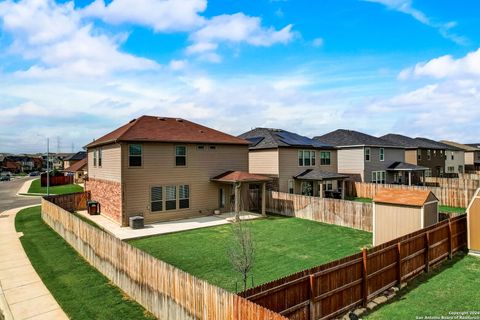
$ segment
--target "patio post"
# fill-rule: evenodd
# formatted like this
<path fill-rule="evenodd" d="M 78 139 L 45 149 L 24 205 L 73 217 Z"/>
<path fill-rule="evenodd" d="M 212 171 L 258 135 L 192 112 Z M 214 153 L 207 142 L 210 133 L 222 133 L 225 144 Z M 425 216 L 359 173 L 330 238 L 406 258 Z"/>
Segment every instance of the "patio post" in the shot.
<path fill-rule="evenodd" d="M 344 200 L 345 198 L 345 181 L 346 180 L 342 179 L 342 184 L 341 199 Z"/>
<path fill-rule="evenodd" d="M 323 182 L 321 179 L 319 182 L 319 196 L 320 198 L 324 198 L 324 189 Z"/>
<path fill-rule="evenodd" d="M 235 182 L 234 185 L 235 190 L 234 191 L 235 203 L 234 201 L 235 221 L 239 221 L 240 219 L 240 198 L 241 182 Z"/>
<path fill-rule="evenodd" d="M 409 182 L 409 186 L 413 185 L 412 184 L 412 172 L 410 171 L 408 172 Z"/>
<path fill-rule="evenodd" d="M 262 197 L 261 212 L 262 216 L 266 217 L 266 184 L 264 181 L 262 184 Z"/>

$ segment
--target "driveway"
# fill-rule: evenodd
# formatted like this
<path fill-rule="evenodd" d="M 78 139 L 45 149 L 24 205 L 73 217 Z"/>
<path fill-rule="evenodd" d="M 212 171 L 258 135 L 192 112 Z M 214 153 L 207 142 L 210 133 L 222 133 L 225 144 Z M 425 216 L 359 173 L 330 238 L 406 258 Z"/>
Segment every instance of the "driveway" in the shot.
<path fill-rule="evenodd" d="M 22 177 L 20 178 L 16 178 L 10 181 L 0 181 L 0 213 L 7 210 L 15 208 L 20 207 L 31 205 L 40 204 L 41 202 L 41 197 L 23 196 L 17 196 L 16 194 L 23 184 L 28 180 L 37 178 L 39 177 Z"/>

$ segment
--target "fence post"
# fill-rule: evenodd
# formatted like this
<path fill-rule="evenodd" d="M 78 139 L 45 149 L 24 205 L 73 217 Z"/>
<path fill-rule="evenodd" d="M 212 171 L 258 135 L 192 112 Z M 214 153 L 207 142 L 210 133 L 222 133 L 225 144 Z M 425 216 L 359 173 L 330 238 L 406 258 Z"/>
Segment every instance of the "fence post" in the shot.
<path fill-rule="evenodd" d="M 452 233 L 451 218 L 449 218 L 448 221 L 448 237 L 449 241 L 448 246 L 449 250 L 449 254 L 448 258 L 451 259 L 452 259 L 453 249 L 453 242 Z"/>
<path fill-rule="evenodd" d="M 363 247 L 362 251 L 363 263 L 363 271 L 362 273 L 363 277 L 362 286 L 363 306 L 366 307 L 368 303 L 368 279 L 367 260 L 367 249 Z"/>
<path fill-rule="evenodd" d="M 310 291 L 309 292 L 309 297 L 310 301 L 309 303 L 310 319 L 313 320 L 316 318 L 315 310 L 314 305 L 314 297 L 315 299 L 314 290 L 314 275 L 310 275 L 309 282 L 309 287 Z"/>
<path fill-rule="evenodd" d="M 425 259 L 424 257 L 425 265 L 425 272 L 428 273 L 429 271 L 429 259 L 430 245 L 429 236 L 429 232 L 426 232 L 425 235 Z"/>
<path fill-rule="evenodd" d="M 397 275 L 398 287 L 400 290 L 401 285 L 402 275 L 402 264 L 401 247 L 401 242 L 398 242 L 397 245 L 398 266 Z"/>

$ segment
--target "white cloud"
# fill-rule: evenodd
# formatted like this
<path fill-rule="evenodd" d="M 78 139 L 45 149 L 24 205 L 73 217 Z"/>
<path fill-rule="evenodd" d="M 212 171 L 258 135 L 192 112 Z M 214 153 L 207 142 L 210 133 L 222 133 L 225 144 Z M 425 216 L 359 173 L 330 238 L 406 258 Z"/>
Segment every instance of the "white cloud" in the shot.
<path fill-rule="evenodd" d="M 74 10 L 73 2 L 58 4 L 51 0 L 25 0 L 18 2 L 7 1 L 0 4 L 0 17 L 3 21 L 3 29 L 13 36 L 14 40 L 8 49 L 8 53 L 19 55 L 24 59 L 34 63 L 28 70 L 18 71 L 17 75 L 25 77 L 65 77 L 86 76 L 103 76 L 119 71 L 142 70 L 155 69 L 159 67 L 156 62 L 121 52 L 119 47 L 126 38 L 124 34 L 114 37 L 101 34 L 89 24 L 83 24 L 78 13 Z"/>
<path fill-rule="evenodd" d="M 464 44 L 468 41 L 465 37 L 452 33 L 451 29 L 456 26 L 456 22 L 450 21 L 452 22 L 442 23 L 435 22 L 423 12 L 413 7 L 413 0 L 361 0 L 363 1 L 382 4 L 389 9 L 397 11 L 408 15 L 412 17 L 416 20 L 423 24 L 433 28 L 437 29 L 441 36 L 454 42 L 458 44 Z"/>
<path fill-rule="evenodd" d="M 412 67 L 402 70 L 399 75 L 399 78 L 403 80 L 415 77 L 422 77 L 426 76 L 441 79 L 447 78 L 478 77 L 480 76 L 480 48 L 475 51 L 469 53 L 465 56 L 456 60 L 450 55 L 442 56 L 423 63 L 419 63 Z"/>
<path fill-rule="evenodd" d="M 316 38 L 312 41 L 312 45 L 315 47 L 322 47 L 324 43 L 324 42 L 323 38 Z"/>
<path fill-rule="evenodd" d="M 272 27 L 263 27 L 260 18 L 248 16 L 242 13 L 237 13 L 230 15 L 222 15 L 216 16 L 207 21 L 203 27 L 191 34 L 189 38 L 193 43 L 186 50 L 187 54 L 203 54 L 216 51 L 220 43 L 226 43 L 237 44 L 244 43 L 255 46 L 269 47 L 275 44 L 286 44 L 293 40 L 295 34 L 292 30 L 292 25 L 288 25 L 278 31 Z"/>
<path fill-rule="evenodd" d="M 96 0 L 81 11 L 84 16 L 99 18 L 110 24 L 117 24 L 128 23 L 150 27 L 157 32 L 188 31 L 192 30 L 202 25 L 205 19 L 198 14 L 205 10 L 207 5 L 207 0 L 114 0 L 107 5 L 103 0 Z"/>

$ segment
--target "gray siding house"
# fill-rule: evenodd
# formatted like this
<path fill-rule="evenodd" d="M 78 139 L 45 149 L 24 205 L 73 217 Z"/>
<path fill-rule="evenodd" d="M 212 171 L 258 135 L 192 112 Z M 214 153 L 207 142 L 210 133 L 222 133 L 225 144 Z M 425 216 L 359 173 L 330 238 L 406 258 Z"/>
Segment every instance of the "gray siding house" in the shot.
<path fill-rule="evenodd" d="M 323 135 L 314 137 L 314 139 L 323 143 L 335 146 L 337 149 L 338 160 L 337 164 L 339 173 L 348 174 L 356 181 L 362 182 L 385 183 L 402 183 L 406 180 L 402 181 L 399 174 L 403 167 L 405 159 L 405 151 L 403 147 L 373 136 L 352 130 L 339 129 Z"/>

